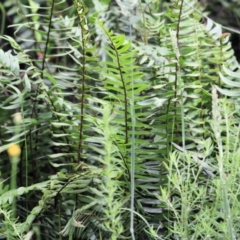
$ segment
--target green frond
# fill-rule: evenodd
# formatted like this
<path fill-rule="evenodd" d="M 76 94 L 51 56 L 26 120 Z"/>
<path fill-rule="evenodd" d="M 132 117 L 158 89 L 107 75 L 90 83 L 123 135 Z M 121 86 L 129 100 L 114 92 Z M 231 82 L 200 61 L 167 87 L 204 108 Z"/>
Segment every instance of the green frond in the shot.
<path fill-rule="evenodd" d="M 239 152 L 239 87 L 240 69 L 230 42 L 230 33 L 222 32 L 222 27 L 204 15 L 196 0 L 172 1 L 172 5 L 164 4 L 164 12 L 159 13 L 162 8 L 159 2 L 153 1 L 95 1 L 74 0 L 72 4 L 67 1 L 48 0 L 44 2 L 18 1 L 11 6 L 10 1 L 0 4 L 1 14 L 14 19 L 12 27 L 15 36 L 0 36 L 11 47 L 11 51 L 0 50 L 0 162 L 0 197 L 1 234 L 12 239 L 22 239 L 33 234 L 44 239 L 131 239 L 133 230 L 137 239 L 204 239 L 208 236 L 219 239 L 236 239 L 239 222 L 234 206 L 238 206 L 239 194 L 238 186 Z M 16 172 L 12 174 L 13 163 L 6 151 L 12 143 L 19 143 L 21 152 Z M 18 126 L 11 117 L 21 113 L 22 119 Z M 10 207 L 15 206 L 19 219 L 14 218 Z M 10 183 L 14 176 L 17 184 L 15 189 Z M 209 217 L 208 222 L 203 222 L 201 216 Z M 231 196 L 230 191 L 234 193 L 235 198 Z M 216 222 L 221 217 L 221 222 Z"/>

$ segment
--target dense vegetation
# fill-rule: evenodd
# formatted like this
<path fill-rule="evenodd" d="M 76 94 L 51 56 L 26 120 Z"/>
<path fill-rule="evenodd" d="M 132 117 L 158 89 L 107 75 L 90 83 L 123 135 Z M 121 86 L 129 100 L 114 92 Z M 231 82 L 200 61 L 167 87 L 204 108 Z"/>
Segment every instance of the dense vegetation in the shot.
<path fill-rule="evenodd" d="M 230 41 L 232 32 L 237 37 L 240 33 L 237 29 L 220 25 L 208 17 L 204 3 L 192 0 L 173 0 L 169 2 L 151 0 L 139 1 L 131 0 L 58 1 L 54 0 L 42 1 L 23 0 L 0 3 L 2 21 L 0 59 L 0 179 L 0 197 L 1 239 L 87 239 L 178 239 L 182 240 L 197 239 L 240 239 L 239 205 L 240 153 L 239 147 L 240 67 Z M 207 7 L 212 10 L 215 1 Z M 11 23 L 11 29 L 5 28 Z"/>

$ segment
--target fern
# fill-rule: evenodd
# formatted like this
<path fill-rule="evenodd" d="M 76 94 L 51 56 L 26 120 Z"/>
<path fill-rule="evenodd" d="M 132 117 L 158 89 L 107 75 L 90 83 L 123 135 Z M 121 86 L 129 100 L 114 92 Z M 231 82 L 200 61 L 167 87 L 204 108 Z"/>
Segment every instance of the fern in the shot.
<path fill-rule="evenodd" d="M 72 7 L 61 1 L 48 0 L 43 6 L 30 1 L 30 7 L 19 3 L 19 21 L 14 22 L 15 38 L 1 36 L 12 47 L 12 51 L 0 51 L 0 109 L 1 177 L 6 179 L 0 199 L 1 209 L 18 195 L 18 221 L 9 221 L 19 235 L 32 234 L 39 221 L 43 239 L 65 239 L 73 237 L 84 239 L 120 239 L 132 237 L 130 231 L 130 205 L 131 151 L 134 147 L 135 174 L 134 216 L 134 233 L 137 239 L 177 239 L 204 238 L 208 235 L 220 239 L 222 233 L 225 238 L 236 238 L 238 221 L 233 205 L 237 205 L 238 191 L 233 181 L 228 182 L 237 199 L 228 197 L 229 193 L 218 186 L 226 180 L 226 173 L 220 174 L 226 166 L 219 167 L 216 160 L 225 157 L 228 164 L 238 158 L 237 144 L 233 140 L 238 138 L 237 128 L 238 116 L 237 112 L 239 92 L 239 65 L 234 56 L 228 33 L 223 33 L 221 27 L 208 18 L 204 17 L 196 1 L 178 0 L 159 14 L 160 4 L 150 0 L 138 5 L 134 2 L 86 1 L 74 0 Z M 12 141 L 21 143 L 22 154 L 20 159 L 17 190 L 8 190 L 10 171 L 6 150 Z M 20 111 L 24 118 L 18 134 L 10 116 Z M 206 217 L 215 230 L 210 230 L 196 212 Z M 226 213 L 223 224 L 216 223 L 215 218 L 221 216 L 220 210 Z M 230 123 L 217 122 L 216 115 L 211 115 L 216 112 L 225 120 L 231 118 Z M 236 182 L 238 165 L 234 163 L 229 171 L 234 172 Z M 217 135 L 218 131 L 223 140 L 220 147 Z M 213 87 L 218 90 L 218 97 L 211 92 Z M 14 6 L 5 14 L 11 17 Z M 212 98 L 219 103 L 212 108 Z M 7 216 L 8 208 L 1 212 Z M 219 157 L 219 151 L 222 147 L 223 154 Z M 225 207 L 219 207 L 223 201 Z M 228 106 L 233 111 L 228 113 Z M 229 226 L 225 231 L 222 226 Z"/>

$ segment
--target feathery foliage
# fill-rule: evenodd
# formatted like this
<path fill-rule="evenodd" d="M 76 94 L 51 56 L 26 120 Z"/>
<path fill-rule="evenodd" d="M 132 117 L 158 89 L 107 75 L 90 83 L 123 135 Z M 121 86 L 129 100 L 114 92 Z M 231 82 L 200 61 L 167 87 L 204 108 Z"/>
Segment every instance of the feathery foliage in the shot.
<path fill-rule="evenodd" d="M 34 234 L 39 239 L 129 239 L 134 237 L 138 239 L 239 239 L 238 205 L 239 153 L 239 86 L 240 70 L 229 40 L 230 33 L 222 32 L 222 27 L 203 15 L 198 1 L 182 0 L 172 0 L 171 5 L 162 5 L 155 1 L 90 1 L 74 0 L 72 5 L 64 1 L 49 0 L 42 3 L 20 1 L 5 13 L 10 17 L 18 5 L 18 18 L 12 27 L 16 37 L 1 36 L 11 47 L 11 51 L 0 50 L 0 122 L 1 180 L 0 213 L 3 220 L 1 235 L 11 239 L 31 239 Z M 13 142 L 21 147 L 17 173 L 13 174 L 13 163 L 6 151 Z M 10 117 L 21 112 L 22 122 L 17 125 Z M 9 183 L 16 176 L 17 187 Z M 131 197 L 131 186 L 135 195 Z"/>

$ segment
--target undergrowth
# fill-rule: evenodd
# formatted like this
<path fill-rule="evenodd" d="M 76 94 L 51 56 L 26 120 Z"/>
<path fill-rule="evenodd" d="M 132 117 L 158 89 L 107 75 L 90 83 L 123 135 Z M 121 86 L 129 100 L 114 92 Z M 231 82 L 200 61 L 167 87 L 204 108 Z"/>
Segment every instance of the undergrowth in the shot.
<path fill-rule="evenodd" d="M 11 18 L 14 11 L 18 14 L 13 26 L 14 36 L 1 36 L 1 43 L 11 50 L 0 50 L 0 174 L 0 195 L 1 237 L 8 239 L 177 239 L 183 240 L 196 239 L 239 239 L 239 143 L 239 87 L 240 69 L 230 42 L 230 32 L 223 32 L 222 27 L 207 17 L 197 1 L 183 0 L 172 0 L 171 4 L 162 4 L 156 1 L 88 1 L 74 0 L 73 4 L 63 1 L 48 0 L 43 4 L 32 1 L 27 2 L 21 1 L 10 7 L 6 0 L 6 7 L 0 4 L 2 13 Z"/>

